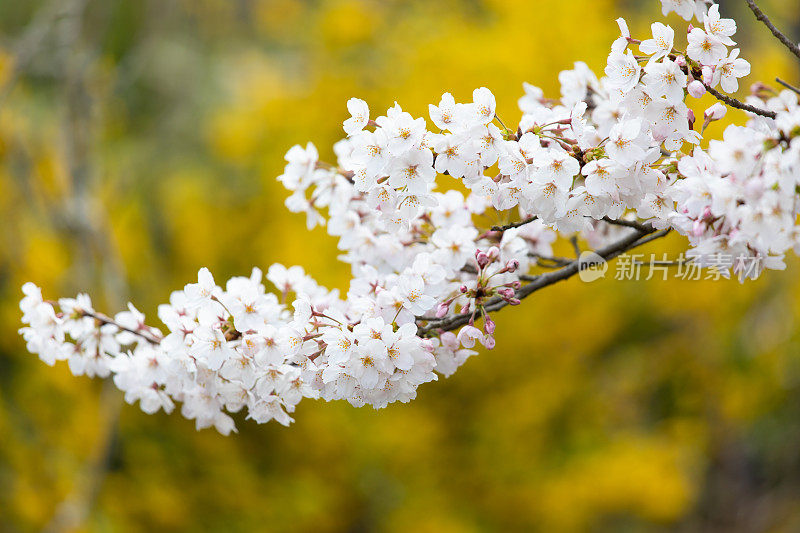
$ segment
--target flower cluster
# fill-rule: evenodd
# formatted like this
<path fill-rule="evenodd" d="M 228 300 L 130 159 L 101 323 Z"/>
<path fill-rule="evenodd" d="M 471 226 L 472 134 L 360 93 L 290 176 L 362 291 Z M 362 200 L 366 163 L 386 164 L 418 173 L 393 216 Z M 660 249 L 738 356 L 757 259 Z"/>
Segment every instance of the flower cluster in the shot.
<path fill-rule="evenodd" d="M 229 279 L 222 290 L 206 269 L 157 311 L 168 333 L 149 327 L 134 306 L 112 318 L 94 311 L 88 296 L 46 302 L 37 287 L 27 283 L 21 304 L 27 348 L 49 364 L 66 359 L 73 373 L 112 378 L 130 403 L 139 400 L 143 411 L 170 410 L 180 401 L 183 416 L 226 433 L 234 429 L 230 414 L 245 409 L 249 419 L 287 423 L 302 397 L 338 400 L 380 408 L 392 402 L 412 400 L 421 384 L 452 374 L 480 345 L 493 349 L 496 324 L 490 314 L 578 271 L 579 260 L 553 256 L 552 245 L 559 233 L 570 239 L 579 256 L 582 241 L 606 259 L 674 230 L 687 238 L 698 263 L 746 278 L 757 277 L 764 268 L 783 268 L 783 255 L 790 249 L 800 250 L 798 186 L 800 181 L 800 108 L 794 92 L 772 92 L 762 84 L 746 103 L 724 98 L 754 112 L 745 126 L 729 126 L 721 139 L 703 139 L 707 124 L 723 117 L 727 108 L 717 103 L 698 121 L 689 106 L 691 99 L 733 92 L 751 68 L 734 47 L 735 22 L 721 17 L 718 5 L 696 0 L 662 0 L 665 14 L 673 10 L 687 20 L 696 17 L 703 27 L 688 27 L 684 46 L 676 42 L 676 30 L 656 21 L 647 39 L 633 39 L 624 20 L 617 20 L 622 34 L 612 45 L 603 78 L 581 63 L 560 74 L 561 99 L 548 100 L 541 89 L 525 83 L 516 129 L 508 128 L 497 115 L 495 97 L 486 87 L 474 90 L 471 102 L 458 103 L 449 92 L 428 109 L 432 132 L 424 118 L 414 118 L 397 104 L 372 120 L 367 102 L 354 98 L 346 104 L 351 116 L 344 123 L 345 138 L 334 146 L 336 163 L 324 162 L 313 144 L 291 147 L 280 180 L 290 192 L 286 208 L 306 215 L 308 227 L 327 225 L 353 275 L 346 296 L 319 286 L 299 267 L 271 266 L 265 276 L 275 289 L 268 293 L 258 268 L 249 276 Z M 496 226 L 486 221 L 515 221 Z M 436 190 L 447 181 L 449 191 Z"/>

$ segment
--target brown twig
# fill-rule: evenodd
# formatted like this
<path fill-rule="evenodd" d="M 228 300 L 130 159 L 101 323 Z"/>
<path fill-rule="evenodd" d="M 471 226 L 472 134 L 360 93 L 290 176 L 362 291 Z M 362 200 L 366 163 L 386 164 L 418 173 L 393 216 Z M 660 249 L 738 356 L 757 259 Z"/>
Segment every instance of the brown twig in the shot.
<path fill-rule="evenodd" d="M 754 14 L 756 18 L 764 24 L 780 42 L 786 46 L 794 55 L 800 59 L 800 46 L 796 43 L 792 42 L 788 37 L 775 27 L 773 23 L 770 20 L 756 4 L 754 0 L 746 0 L 749 7 Z"/>
<path fill-rule="evenodd" d="M 494 226 L 490 228 L 490 231 L 499 232 L 503 232 L 507 230 L 517 228 L 529 223 L 535 220 L 537 220 L 538 216 L 533 216 L 528 218 L 521 221 L 500 226 Z"/>
<path fill-rule="evenodd" d="M 786 82 L 777 76 L 774 80 L 788 89 L 798 94 L 800 94 L 800 88 L 798 88 Z"/>
<path fill-rule="evenodd" d="M 641 231 L 645 231 L 646 224 L 636 221 L 621 219 L 613 219 L 607 216 L 600 219 L 609 224 L 632 228 Z"/>
<path fill-rule="evenodd" d="M 574 235 L 570 237 L 570 244 L 572 245 L 574 253 L 576 258 L 580 258 L 581 254 L 581 250 L 579 245 L 578 240 L 576 235 Z"/>
<path fill-rule="evenodd" d="M 140 337 L 150 343 L 156 345 L 160 344 L 162 338 L 158 337 L 149 330 L 139 330 L 127 327 L 120 324 L 110 317 L 104 314 L 94 311 L 81 310 L 80 312 L 83 316 L 90 317 L 103 324 L 112 325 L 123 331 L 125 331 Z"/>
<path fill-rule="evenodd" d="M 708 93 L 729 106 L 765 117 L 774 119 L 777 115 L 775 112 L 762 109 L 745 103 L 732 97 L 723 94 L 704 82 L 703 83 Z"/>
<path fill-rule="evenodd" d="M 564 266 L 572 262 L 574 260 L 568 258 L 552 256 L 545 256 L 540 254 L 532 253 L 527 254 L 529 257 L 537 259 L 537 265 L 539 261 L 545 261 L 556 264 L 558 266 Z"/>

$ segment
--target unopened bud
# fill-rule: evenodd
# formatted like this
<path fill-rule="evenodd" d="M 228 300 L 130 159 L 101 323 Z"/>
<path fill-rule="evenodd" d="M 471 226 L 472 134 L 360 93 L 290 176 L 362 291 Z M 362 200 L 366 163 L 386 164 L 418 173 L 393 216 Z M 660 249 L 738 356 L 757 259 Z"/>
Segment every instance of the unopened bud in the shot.
<path fill-rule="evenodd" d="M 687 90 L 690 95 L 695 98 L 701 98 L 706 93 L 706 89 L 703 83 L 699 80 L 695 80 L 688 84 Z"/>
<path fill-rule="evenodd" d="M 465 294 L 468 290 L 467 286 L 465 285 L 461 285 L 459 289 L 462 294 Z"/>
<path fill-rule="evenodd" d="M 511 273 L 515 272 L 519 267 L 519 261 L 515 259 L 509 260 L 506 266 L 507 271 Z"/>
<path fill-rule="evenodd" d="M 488 250 L 487 254 L 489 258 L 493 261 L 497 259 L 500 255 L 500 251 L 498 247 L 494 246 L 493 246 Z"/>
<path fill-rule="evenodd" d="M 764 83 L 759 81 L 751 85 L 750 90 L 751 94 L 765 99 L 769 97 L 774 90 L 769 86 Z"/>
<path fill-rule="evenodd" d="M 476 261 L 478 265 L 481 269 L 484 268 L 491 262 L 489 256 L 485 252 L 479 251 L 476 254 Z"/>
<path fill-rule="evenodd" d="M 509 288 L 505 287 L 507 288 L 502 288 L 497 291 L 503 298 L 507 299 L 512 298 L 514 297 L 514 293 L 513 289 Z"/>
<path fill-rule="evenodd" d="M 706 110 L 704 116 L 707 121 L 714 121 L 722 119 L 726 115 L 727 111 L 727 107 L 722 103 L 718 102 L 713 105 Z"/>
<path fill-rule="evenodd" d="M 496 342 L 493 336 L 492 335 L 488 335 L 486 336 L 485 336 L 482 343 L 483 343 L 484 347 L 485 347 L 490 350 L 494 349 Z"/>
<path fill-rule="evenodd" d="M 436 314 L 436 318 L 441 318 L 443 317 L 448 313 L 449 309 L 449 305 L 448 305 L 444 303 L 440 303 L 437 307 Z"/>
<path fill-rule="evenodd" d="M 496 325 L 494 321 L 487 315 L 484 320 L 484 330 L 486 334 L 492 335 L 496 329 Z"/>
<path fill-rule="evenodd" d="M 707 84 L 711 84 L 713 83 L 713 79 L 714 71 L 712 67 L 708 66 L 703 66 L 702 71 L 702 77 L 703 81 Z"/>

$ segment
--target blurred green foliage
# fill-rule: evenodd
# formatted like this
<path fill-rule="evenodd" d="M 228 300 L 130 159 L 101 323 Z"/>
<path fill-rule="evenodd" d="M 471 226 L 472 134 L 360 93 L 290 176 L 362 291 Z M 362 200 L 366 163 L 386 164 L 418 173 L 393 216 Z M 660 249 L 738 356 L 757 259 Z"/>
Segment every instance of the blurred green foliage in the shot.
<path fill-rule="evenodd" d="M 498 349 L 471 359 L 453 378 L 421 387 L 417 401 L 376 412 L 339 403 L 302 402 L 292 428 L 238 421 L 240 434 L 225 439 L 212 431 L 198 432 L 181 416 L 148 415 L 121 403 L 121 395 L 101 393 L 102 383 L 72 376 L 64 363 L 50 369 L 27 353 L 18 335 L 20 285 L 34 279 L 52 297 L 88 290 L 100 308 L 129 299 L 153 318 L 156 305 L 207 265 L 219 279 L 278 261 L 302 265 L 325 285 L 346 288 L 349 269 L 336 261 L 335 241 L 283 209 L 284 192 L 276 182 L 287 147 L 311 139 L 329 159 L 351 96 L 361 96 L 377 112 L 397 101 L 417 117 L 446 90 L 465 100 L 477 86 L 489 86 L 498 97 L 500 117 L 513 122 L 523 80 L 558 95 L 557 72 L 582 59 L 599 73 L 617 29 L 612 19 L 624 14 L 638 34 L 659 14 L 658 2 L 519 0 L 370 1 L 366 0 L 88 0 L 56 0 L 50 3 L 0 1 L 0 480 L 0 531 L 36 531 L 50 523 L 60 503 L 93 479 L 103 481 L 80 530 L 378 531 L 797 531 L 800 527 L 800 287 L 795 260 L 784 274 L 771 272 L 755 283 L 678 281 L 565 283 L 498 315 Z M 753 59 L 755 79 L 798 78 L 788 56 L 737 5 L 744 56 Z M 798 19 L 798 6 L 777 0 L 762 2 L 779 23 Z M 86 469 L 102 455 L 106 438 L 110 449 L 101 475 Z M 89 170 L 88 182 L 75 181 L 75 159 Z M 678 253 L 684 241 L 674 236 L 665 246 Z M 94 234 L 73 224 L 84 215 Z M 62 14 L 72 6 L 80 24 Z"/>

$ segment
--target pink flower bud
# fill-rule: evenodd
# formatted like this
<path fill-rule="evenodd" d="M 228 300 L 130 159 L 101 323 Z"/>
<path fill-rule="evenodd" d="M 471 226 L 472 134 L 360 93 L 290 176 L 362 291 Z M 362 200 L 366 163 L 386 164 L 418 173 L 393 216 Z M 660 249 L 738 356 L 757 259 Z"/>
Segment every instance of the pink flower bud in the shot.
<path fill-rule="evenodd" d="M 490 350 L 494 349 L 496 342 L 493 336 L 491 335 L 487 335 L 483 338 L 482 343 L 486 348 Z"/>
<path fill-rule="evenodd" d="M 487 254 L 489 258 L 493 261 L 494 261 L 499 257 L 500 253 L 499 248 L 495 246 L 493 246 L 488 250 Z"/>
<path fill-rule="evenodd" d="M 694 110 L 688 109 L 688 114 L 689 128 L 692 129 L 694 128 L 694 125 L 696 121 L 696 117 L 693 111 Z"/>
<path fill-rule="evenodd" d="M 515 272 L 519 267 L 519 261 L 515 259 L 509 260 L 506 266 L 506 270 L 511 273 Z"/>
<path fill-rule="evenodd" d="M 479 250 L 476 254 L 476 260 L 478 265 L 481 269 L 484 268 L 491 262 L 489 256 L 485 253 Z"/>
<path fill-rule="evenodd" d="M 508 288 L 502 288 L 497 291 L 502 297 L 507 298 L 505 299 L 511 298 L 514 296 L 514 292 L 512 289 Z"/>
<path fill-rule="evenodd" d="M 470 304 L 468 303 L 460 309 L 460 314 L 465 315 L 469 313 L 470 311 Z"/>
<path fill-rule="evenodd" d="M 689 84 L 687 88 L 688 92 L 692 97 L 697 98 L 701 98 L 706 93 L 706 89 L 702 82 L 698 80 L 694 80 Z"/>
<path fill-rule="evenodd" d="M 436 314 L 436 318 L 441 318 L 443 317 L 448 313 L 449 309 L 449 305 L 448 305 L 444 303 L 440 303 L 437 307 Z"/>
<path fill-rule="evenodd" d="M 712 67 L 708 66 L 703 66 L 702 71 L 702 76 L 703 80 L 706 84 L 710 84 L 713 83 L 713 77 L 714 71 Z"/>
<path fill-rule="evenodd" d="M 459 289 L 462 294 L 465 294 L 468 290 L 467 286 L 465 285 L 461 285 Z"/>
<path fill-rule="evenodd" d="M 514 298 L 511 298 L 507 300 L 510 305 L 518 305 L 522 302 L 518 299 Z"/>
<path fill-rule="evenodd" d="M 705 119 L 708 121 L 714 121 L 722 119 L 726 115 L 727 111 L 727 107 L 722 103 L 718 102 L 708 108 L 705 112 Z"/>
<path fill-rule="evenodd" d="M 494 333 L 496 326 L 495 322 L 487 315 L 484 320 L 484 330 L 486 334 L 491 335 Z"/>

